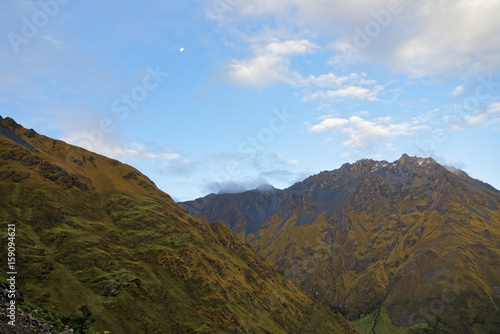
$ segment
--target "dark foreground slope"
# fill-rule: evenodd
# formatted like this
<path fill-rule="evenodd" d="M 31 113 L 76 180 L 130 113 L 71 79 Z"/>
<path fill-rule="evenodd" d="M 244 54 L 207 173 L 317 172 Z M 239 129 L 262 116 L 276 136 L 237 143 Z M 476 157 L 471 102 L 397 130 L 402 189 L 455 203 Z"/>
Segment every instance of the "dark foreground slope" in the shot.
<path fill-rule="evenodd" d="M 132 167 L 25 129 L 9 118 L 0 119 L 0 199 L 1 243 L 0 280 L 6 281 L 6 241 L 7 224 L 16 224 L 16 283 L 26 302 L 63 317 L 75 316 L 79 305 L 86 305 L 95 315 L 94 329 L 120 333 L 355 333 L 354 329 L 342 317 L 319 304 L 274 270 L 270 265 L 237 239 L 229 229 L 220 224 L 210 224 L 193 217 L 160 190 L 146 177 Z"/>
<path fill-rule="evenodd" d="M 190 212 L 210 221 L 219 221 L 231 228 L 255 250 L 294 282 L 318 300 L 342 312 L 357 325 L 363 333 L 397 333 L 409 330 L 438 333 L 498 333 L 500 326 L 500 192 L 486 184 L 471 178 L 463 172 L 441 166 L 432 159 L 415 158 L 405 155 L 395 162 L 364 160 L 315 175 L 284 190 L 252 191 L 240 194 L 213 195 L 190 202 L 182 203 Z"/>

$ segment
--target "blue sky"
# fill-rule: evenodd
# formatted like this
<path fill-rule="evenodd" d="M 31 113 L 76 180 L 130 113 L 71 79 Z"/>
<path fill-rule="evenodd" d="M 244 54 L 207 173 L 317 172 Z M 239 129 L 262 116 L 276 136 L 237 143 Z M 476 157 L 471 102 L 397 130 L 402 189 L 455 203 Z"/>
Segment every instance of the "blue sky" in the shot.
<path fill-rule="evenodd" d="M 500 4 L 497 0 L 424 0 L 420 1 L 374 0 L 272 0 L 138 1 L 4 0 L 0 8 L 0 115 L 12 117 L 24 126 L 125 162 L 139 169 L 176 200 L 189 200 L 209 193 L 251 189 L 267 183 L 282 189 L 313 174 L 364 158 L 396 160 L 403 154 L 435 158 L 438 162 L 459 168 L 499 189 L 500 89 Z"/>

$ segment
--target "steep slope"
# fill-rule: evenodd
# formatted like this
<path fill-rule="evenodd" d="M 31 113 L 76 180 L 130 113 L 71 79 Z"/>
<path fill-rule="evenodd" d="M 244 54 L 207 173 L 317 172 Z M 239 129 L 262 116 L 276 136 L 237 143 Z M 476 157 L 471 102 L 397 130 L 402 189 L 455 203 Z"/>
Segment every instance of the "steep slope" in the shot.
<path fill-rule="evenodd" d="M 407 330 L 458 333 L 494 333 L 500 326 L 500 192 L 488 185 L 469 177 L 463 172 L 441 166 L 432 159 L 413 158 L 405 155 L 395 162 L 361 160 L 354 164 L 345 164 L 338 170 L 321 172 L 282 191 L 274 190 L 265 196 L 254 191 L 243 194 L 211 196 L 182 204 L 192 213 L 203 216 L 210 221 L 217 220 L 239 232 L 246 231 L 245 240 L 255 250 L 293 281 L 318 300 L 342 312 L 351 320 L 357 319 L 358 328 L 363 332 L 395 333 Z M 250 230 L 247 217 L 255 217 L 257 212 L 267 212 L 260 222 L 252 221 Z M 258 201 L 259 198 L 269 198 L 267 202 Z"/>
<path fill-rule="evenodd" d="M 232 194 L 223 194 L 219 195 L 211 194 L 206 197 L 192 201 L 180 203 L 183 206 L 191 213 L 206 221 L 213 223 L 219 219 L 223 220 L 225 225 L 231 229 L 243 242 L 248 234 L 257 232 L 264 222 L 271 217 L 283 201 L 283 193 L 275 188 L 264 190 L 254 190 L 242 193 Z"/>
<path fill-rule="evenodd" d="M 95 315 L 94 328 L 119 333 L 186 333 L 203 332 L 226 333 L 356 333 L 343 317 L 319 304 L 274 270 L 271 265 L 253 252 L 250 247 L 240 242 L 229 229 L 220 224 L 210 224 L 191 216 L 140 172 L 119 162 L 38 134 L 32 130 L 26 130 L 11 119 L 0 117 L 0 198 L 1 240 L 7 240 L 7 224 L 16 224 L 16 284 L 26 302 L 64 317 L 74 316 L 79 305 L 85 304 Z M 0 280 L 6 281 L 6 245 L 1 241 Z M 7 325 L 2 320 L 0 331 L 5 331 Z"/>

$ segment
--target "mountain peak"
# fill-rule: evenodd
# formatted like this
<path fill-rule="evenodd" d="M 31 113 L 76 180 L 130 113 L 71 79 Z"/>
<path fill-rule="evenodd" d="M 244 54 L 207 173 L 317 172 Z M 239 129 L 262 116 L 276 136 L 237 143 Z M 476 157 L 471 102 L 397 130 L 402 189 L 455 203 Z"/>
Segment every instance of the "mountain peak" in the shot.
<path fill-rule="evenodd" d="M 450 312 L 440 313 L 439 325 L 453 333 L 464 333 L 477 324 L 474 319 L 488 319 L 492 309 L 498 314 L 499 304 L 494 287 L 499 286 L 500 276 L 494 274 L 493 264 L 499 261 L 498 247 L 500 212 L 500 192 L 454 168 L 443 166 L 431 158 L 414 157 L 404 154 L 399 159 L 392 162 L 363 159 L 356 162 L 343 164 L 340 168 L 316 174 L 286 189 L 260 195 L 215 197 L 205 201 L 198 211 L 211 221 L 219 221 L 232 229 L 257 252 L 318 300 L 339 308 L 349 318 L 373 321 L 373 328 L 378 327 L 376 317 L 383 309 L 394 326 L 413 325 L 415 316 L 432 326 L 438 325 L 432 317 L 425 318 L 421 310 L 426 310 L 430 300 L 440 301 Z M 460 298 L 447 291 L 454 299 L 437 299 L 435 286 L 452 280 L 461 286 Z M 481 323 L 481 332 L 489 332 L 500 325 L 497 320 L 486 320 Z M 477 308 L 470 302 L 479 297 L 488 308 Z M 471 258 L 478 258 L 482 265 L 470 266 Z M 484 258 L 476 252 L 480 248 Z M 477 282 L 469 278 L 478 277 Z M 461 317 L 465 320 L 456 322 Z"/>
<path fill-rule="evenodd" d="M 405 153 L 400 158 L 396 160 L 391 163 L 385 160 L 376 160 L 364 158 L 359 160 L 352 164 L 347 163 L 342 165 L 338 170 L 342 173 L 349 173 L 352 177 L 353 173 L 357 176 L 361 176 L 368 173 L 376 171 L 380 169 L 389 168 L 387 169 L 396 168 L 401 171 L 400 167 L 404 167 L 404 169 L 411 170 L 415 167 L 422 166 L 432 166 L 439 165 L 434 159 L 430 157 L 426 158 L 414 156 L 410 156 Z M 335 170 L 331 172 L 335 172 Z"/>
<path fill-rule="evenodd" d="M 407 154 L 405 153 L 395 162 L 401 163 L 401 164 L 405 163 L 405 162 L 415 158 L 418 158 L 416 157 L 411 157 Z"/>
<path fill-rule="evenodd" d="M 254 189 L 256 191 L 265 192 L 269 192 L 275 190 L 276 190 L 276 188 L 270 184 L 263 184 Z"/>
<path fill-rule="evenodd" d="M 405 153 L 397 160 L 393 162 L 395 164 L 402 165 L 406 163 L 418 165 L 422 166 L 430 165 L 434 165 L 438 163 L 432 158 L 431 157 L 425 158 L 413 156 L 409 156 L 409 155 Z"/>
<path fill-rule="evenodd" d="M 14 131 L 20 128 L 22 128 L 23 127 L 19 124 L 13 119 L 9 117 L 2 118 L 0 115 L 0 125 L 5 126 L 3 127 L 10 129 L 8 130 Z"/>

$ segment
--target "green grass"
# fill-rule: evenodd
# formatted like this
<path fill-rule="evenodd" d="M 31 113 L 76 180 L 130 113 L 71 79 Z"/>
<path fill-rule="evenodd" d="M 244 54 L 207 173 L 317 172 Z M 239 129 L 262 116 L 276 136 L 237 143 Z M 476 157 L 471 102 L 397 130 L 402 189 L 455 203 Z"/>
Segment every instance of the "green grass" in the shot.
<path fill-rule="evenodd" d="M 208 324 L 204 324 L 201 326 L 196 329 L 195 328 L 195 332 L 212 332 L 212 330 L 211 330 L 209 325 Z"/>
<path fill-rule="evenodd" d="M 49 318 L 56 314 L 55 322 L 74 315 L 79 305 L 85 304 L 95 315 L 94 329 L 116 333 L 188 333 L 197 332 L 232 333 L 242 326 L 255 333 L 276 332 L 290 332 L 301 325 L 300 321 L 306 318 L 319 329 L 330 333 L 330 328 L 341 328 L 338 333 L 353 333 L 352 329 L 346 321 L 328 310 L 320 309 L 315 314 L 308 314 L 306 306 L 315 305 L 314 301 L 293 285 L 282 285 L 283 277 L 241 242 L 226 228 L 216 224 L 212 225 L 190 216 L 168 196 L 153 186 L 150 180 L 131 167 L 42 136 L 24 139 L 38 148 L 31 151 L 17 146 L 0 135 L 0 157 L 7 156 L 14 158 L 0 160 L 0 217 L 1 227 L 14 220 L 17 228 L 18 286 L 28 304 L 34 305 Z M 38 165 L 29 166 L 22 162 L 36 155 L 46 163 L 57 166 L 58 173 L 47 175 L 41 172 Z M 279 291 L 288 305 L 276 304 L 272 310 L 264 312 L 262 307 L 268 298 Z M 14 170 L 31 176 L 20 183 L 1 176 L 4 170 Z M 6 279 L 5 256 L 0 256 L 0 279 Z M 83 191 L 73 185 L 72 180 L 85 185 L 89 190 Z M 5 240 L 7 229 L 1 228 L 0 239 Z M 72 158 L 79 160 L 79 164 L 71 163 Z M 231 305 L 240 305 L 242 312 Z M 132 178 L 122 177 L 134 173 Z"/>
<path fill-rule="evenodd" d="M 428 328 L 428 324 L 423 323 L 419 324 L 415 324 L 410 326 L 397 326 L 393 325 L 389 317 L 389 314 L 385 308 L 386 307 L 380 307 L 380 315 L 376 317 L 378 310 L 372 313 L 365 315 L 358 319 L 350 322 L 361 334 L 368 334 L 372 333 L 372 327 L 376 334 L 407 334 L 411 330 L 415 330 Z M 377 320 L 376 325 L 377 326 L 373 327 L 375 318 Z"/>

